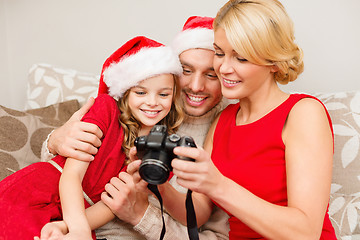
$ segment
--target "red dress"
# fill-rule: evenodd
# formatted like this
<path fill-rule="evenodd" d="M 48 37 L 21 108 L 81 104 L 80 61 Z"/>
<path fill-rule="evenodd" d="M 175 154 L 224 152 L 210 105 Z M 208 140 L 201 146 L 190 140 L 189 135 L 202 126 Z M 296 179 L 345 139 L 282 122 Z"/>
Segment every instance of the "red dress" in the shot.
<path fill-rule="evenodd" d="M 39 162 L 22 169 L 4 179 L 0 183 L 0 240 L 11 240 L 15 239 L 28 240 L 33 240 L 33 236 L 39 236 L 41 228 L 48 222 L 62 219 L 62 215 L 59 194 L 59 185 L 60 173 L 52 164 L 45 162 Z M 83 190 L 90 198 L 95 203 L 100 200 L 105 185 L 113 176 L 117 176 L 123 167 L 125 155 L 121 149 L 123 138 L 123 132 L 119 122 L 120 112 L 114 99 L 109 96 L 104 94 L 97 97 L 96 101 L 88 113 L 84 116 L 83 121 L 90 122 L 95 124 L 100 127 L 104 135 L 102 140 L 102 144 L 94 160 L 90 163 L 82 183 Z M 66 159 L 60 155 L 52 159 L 63 168 Z M 85 208 L 90 206 L 85 200 Z"/>
<path fill-rule="evenodd" d="M 231 179 L 257 196 L 271 203 L 283 206 L 287 206 L 287 192 L 285 160 L 285 147 L 281 137 L 284 124 L 289 113 L 292 108 L 300 99 L 311 96 L 300 94 L 292 94 L 288 99 L 275 109 L 260 119 L 252 123 L 244 125 L 236 126 L 236 115 L 240 107 L 239 104 L 229 105 L 222 113 L 220 117 L 214 133 L 212 157 L 213 162 L 222 174 Z M 230 214 L 230 239 L 265 239 L 235 217 Z M 321 239 L 336 239 L 335 233 L 330 221 L 326 212 Z M 328 114 L 329 123 L 331 127 L 330 117 Z M 241 198 L 238 203 L 241 204 Z"/>

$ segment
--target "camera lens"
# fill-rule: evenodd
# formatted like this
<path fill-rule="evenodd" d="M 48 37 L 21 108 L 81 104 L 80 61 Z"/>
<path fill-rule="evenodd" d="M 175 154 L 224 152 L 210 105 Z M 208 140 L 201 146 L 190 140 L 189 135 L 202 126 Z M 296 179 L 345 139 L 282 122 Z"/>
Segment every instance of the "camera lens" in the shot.
<path fill-rule="evenodd" d="M 142 162 L 139 169 L 140 176 L 146 181 L 151 184 L 155 185 L 165 183 L 169 176 L 170 169 L 165 166 L 162 162 L 156 159 L 147 159 L 143 161 Z"/>

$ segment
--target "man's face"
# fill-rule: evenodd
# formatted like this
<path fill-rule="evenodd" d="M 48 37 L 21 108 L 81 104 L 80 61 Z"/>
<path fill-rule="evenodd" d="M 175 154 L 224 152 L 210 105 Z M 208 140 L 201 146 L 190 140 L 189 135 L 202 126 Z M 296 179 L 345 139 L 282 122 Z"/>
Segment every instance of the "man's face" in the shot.
<path fill-rule="evenodd" d="M 182 98 L 184 102 L 185 112 L 188 115 L 196 117 L 200 117 L 208 112 L 220 102 L 222 98 L 221 90 L 221 86 L 213 67 L 214 51 L 203 49 L 190 49 L 180 54 L 179 57 L 183 68 L 183 72 L 180 77 L 180 86 L 182 90 Z"/>

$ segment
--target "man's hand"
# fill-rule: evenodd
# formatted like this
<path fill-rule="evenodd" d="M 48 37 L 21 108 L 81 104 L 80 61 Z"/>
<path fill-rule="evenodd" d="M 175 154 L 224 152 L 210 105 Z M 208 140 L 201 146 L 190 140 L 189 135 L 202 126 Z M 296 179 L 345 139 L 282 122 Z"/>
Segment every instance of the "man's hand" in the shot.
<path fill-rule="evenodd" d="M 48 142 L 48 147 L 49 151 L 53 154 L 58 154 L 67 157 L 73 158 L 78 160 L 87 161 L 91 161 L 94 159 L 93 155 L 97 154 L 98 149 L 96 148 L 100 147 L 103 134 L 99 127 L 94 124 L 83 122 L 81 121 L 82 117 L 86 114 L 94 103 L 95 99 L 94 98 L 90 98 L 85 105 L 72 115 L 72 117 L 62 126 L 54 130 L 50 136 Z"/>
<path fill-rule="evenodd" d="M 131 175 L 125 172 L 121 172 L 118 178 L 116 177 L 112 178 L 109 183 L 105 185 L 106 192 L 102 193 L 101 199 L 113 212 L 119 219 L 129 223 L 134 226 L 138 224 L 142 218 L 148 206 L 148 197 L 147 193 L 140 192 L 136 191 L 135 184 Z"/>
<path fill-rule="evenodd" d="M 134 147 L 130 149 L 129 156 L 131 163 L 127 167 L 127 172 L 121 172 L 118 178 L 115 177 L 110 180 L 110 183 L 106 184 L 105 189 L 106 192 L 102 193 L 101 199 L 113 212 L 118 218 L 133 225 L 134 226 L 138 224 L 144 215 L 147 208 L 149 204 L 148 201 L 148 196 L 147 183 L 141 179 L 138 170 L 140 160 L 136 160 L 136 148 Z"/>

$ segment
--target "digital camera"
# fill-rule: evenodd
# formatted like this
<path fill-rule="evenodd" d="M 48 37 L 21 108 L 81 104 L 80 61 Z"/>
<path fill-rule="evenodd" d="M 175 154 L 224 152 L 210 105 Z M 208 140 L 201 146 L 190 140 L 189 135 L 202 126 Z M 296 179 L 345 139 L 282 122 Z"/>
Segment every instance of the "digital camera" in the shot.
<path fill-rule="evenodd" d="M 195 160 L 186 157 L 178 156 L 173 153 L 173 149 L 178 146 L 191 147 L 196 147 L 193 138 L 188 136 L 181 137 L 176 134 L 167 135 L 167 127 L 164 125 L 155 125 L 147 136 L 141 136 L 136 138 L 134 144 L 137 149 L 137 154 L 138 158 L 142 160 L 139 170 L 140 176 L 146 181 L 151 184 L 155 185 L 164 183 L 168 178 L 171 171 L 172 171 L 171 162 L 174 158 L 177 158 L 190 161 L 194 161 Z"/>

